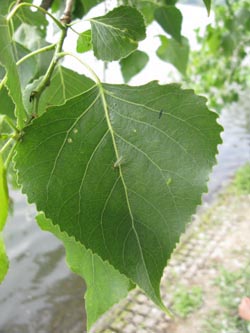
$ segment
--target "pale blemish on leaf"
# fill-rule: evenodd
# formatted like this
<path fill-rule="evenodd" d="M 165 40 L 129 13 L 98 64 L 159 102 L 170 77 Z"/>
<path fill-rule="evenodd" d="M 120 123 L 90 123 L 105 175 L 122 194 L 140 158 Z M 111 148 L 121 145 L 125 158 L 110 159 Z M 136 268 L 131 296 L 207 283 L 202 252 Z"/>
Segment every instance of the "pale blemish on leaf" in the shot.
<path fill-rule="evenodd" d="M 172 178 L 168 178 L 166 181 L 166 185 L 169 186 L 172 182 Z"/>
<path fill-rule="evenodd" d="M 121 165 L 124 161 L 123 156 L 120 156 L 116 161 L 113 166 L 115 168 L 120 167 L 118 166 L 122 166 Z"/>

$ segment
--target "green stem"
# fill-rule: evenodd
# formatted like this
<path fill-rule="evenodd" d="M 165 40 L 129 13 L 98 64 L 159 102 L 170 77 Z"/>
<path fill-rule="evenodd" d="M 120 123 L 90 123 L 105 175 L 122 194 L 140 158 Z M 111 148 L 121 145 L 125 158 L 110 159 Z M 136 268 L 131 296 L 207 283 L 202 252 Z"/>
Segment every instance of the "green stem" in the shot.
<path fill-rule="evenodd" d="M 101 81 L 97 75 L 89 65 L 83 61 L 77 56 L 74 54 L 70 52 L 61 52 L 57 54 L 58 58 L 61 58 L 66 56 L 70 56 L 74 58 L 82 64 L 91 74 L 94 78 L 97 84 L 100 85 L 101 85 Z"/>
<path fill-rule="evenodd" d="M 19 131 L 16 127 L 14 123 L 11 119 L 11 117 L 10 119 L 7 115 L 3 115 L 0 117 L 4 117 L 2 119 L 7 123 L 9 127 L 15 131 L 15 135 L 17 133 L 19 133 Z"/>
<path fill-rule="evenodd" d="M 5 75 L 1 81 L 0 84 L 0 91 L 2 88 L 5 84 L 7 80 L 7 76 L 5 73 Z"/>
<path fill-rule="evenodd" d="M 17 61 L 16 65 L 18 66 L 23 63 L 23 62 L 36 55 L 39 54 L 52 50 L 56 48 L 56 44 L 51 44 L 51 45 L 41 48 L 30 53 L 25 56 L 19 60 Z"/>
<path fill-rule="evenodd" d="M 64 30 L 65 28 L 65 26 L 51 14 L 47 11 L 39 6 L 33 4 L 27 3 L 23 2 L 25 3 L 21 3 L 16 6 L 14 6 L 10 13 L 7 16 L 7 21 L 10 21 L 18 10 L 22 7 L 30 7 L 35 8 L 40 11 L 44 14 L 49 16 L 61 30 Z"/>
<path fill-rule="evenodd" d="M 1 155 L 6 151 L 9 146 L 13 141 L 13 138 L 10 138 L 1 149 L 0 152 Z"/>
<path fill-rule="evenodd" d="M 31 100 L 36 98 L 36 104 L 35 113 L 37 113 L 37 111 L 39 99 L 42 93 L 50 83 L 50 80 L 54 70 L 57 64 L 59 59 L 58 56 L 62 50 L 63 43 L 67 33 L 67 28 L 65 25 L 64 28 L 61 32 L 61 35 L 59 40 L 56 46 L 55 52 L 52 60 L 43 79 L 37 87 L 36 90 L 31 93 Z"/>
<path fill-rule="evenodd" d="M 68 25 L 69 28 L 75 33 L 79 36 L 81 34 L 78 32 L 72 27 L 75 22 L 73 22 L 73 23 Z"/>
<path fill-rule="evenodd" d="M 18 66 L 22 64 L 23 62 L 36 55 L 39 54 L 55 49 L 56 45 L 57 44 L 51 44 L 51 45 L 41 48 L 28 54 L 22 58 L 20 59 L 16 62 L 16 66 Z M 2 88 L 5 84 L 7 80 L 7 75 L 5 75 L 1 81 L 0 84 L 0 91 Z"/>
<path fill-rule="evenodd" d="M 7 133 L 1 133 L 0 136 L 0 140 L 6 140 L 10 138 L 13 138 L 13 134 Z"/>
<path fill-rule="evenodd" d="M 8 167 L 12 159 L 13 155 L 15 151 L 16 146 L 18 142 L 16 141 L 13 146 L 12 146 L 7 158 L 5 162 L 5 169 L 8 170 Z"/>

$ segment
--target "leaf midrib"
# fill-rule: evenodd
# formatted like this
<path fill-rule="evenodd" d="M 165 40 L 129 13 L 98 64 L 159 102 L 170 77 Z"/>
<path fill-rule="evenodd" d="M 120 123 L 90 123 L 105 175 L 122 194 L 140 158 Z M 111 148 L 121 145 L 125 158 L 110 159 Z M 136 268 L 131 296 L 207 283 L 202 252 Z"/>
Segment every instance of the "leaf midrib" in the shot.
<path fill-rule="evenodd" d="M 117 30 L 123 34 L 123 35 L 127 35 L 128 33 L 128 31 L 126 31 L 126 32 L 121 29 L 121 28 L 108 24 L 104 23 L 104 22 L 92 19 L 89 20 L 89 21 L 94 23 L 96 26 L 97 29 L 98 25 L 101 25 L 107 28 L 108 29 L 113 30 Z"/>
<path fill-rule="evenodd" d="M 139 236 L 135 227 L 135 223 L 134 218 L 129 199 L 128 193 L 128 189 L 126 185 L 124 177 L 122 172 L 121 165 L 118 165 L 119 172 L 120 178 L 122 182 L 125 194 L 127 204 L 129 213 L 131 219 L 132 229 L 136 238 L 137 243 L 139 248 L 140 254 L 147 278 L 152 291 L 156 298 L 157 299 L 158 299 L 153 286 L 150 278 L 148 272 L 146 264 L 144 257 L 142 248 Z M 105 91 L 102 85 L 101 84 L 97 86 L 99 86 L 101 98 L 104 110 L 107 123 L 111 136 L 114 149 L 117 160 L 120 158 L 115 138 L 115 134 L 111 123 L 109 115 L 107 102 L 105 96 Z M 129 231 L 128 235 L 131 232 Z"/>

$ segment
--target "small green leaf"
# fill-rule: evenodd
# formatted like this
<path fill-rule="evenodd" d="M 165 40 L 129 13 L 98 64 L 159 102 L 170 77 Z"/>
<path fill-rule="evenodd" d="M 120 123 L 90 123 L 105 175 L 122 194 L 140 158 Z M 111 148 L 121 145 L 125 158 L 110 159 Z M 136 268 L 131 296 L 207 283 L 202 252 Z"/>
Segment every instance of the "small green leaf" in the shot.
<path fill-rule="evenodd" d="M 6 254 L 5 247 L 2 235 L 0 232 L 0 284 L 4 279 L 7 273 L 9 267 L 9 263 L 8 258 Z"/>
<path fill-rule="evenodd" d="M 89 330 L 91 327 L 99 318 L 103 314 L 115 304 L 119 302 L 122 298 L 126 297 L 128 293 L 133 287 L 132 283 L 123 275 L 122 275 L 109 264 L 101 260 L 101 258 L 87 250 L 84 246 L 65 233 L 60 231 L 59 227 L 54 225 L 50 220 L 45 218 L 44 214 L 39 214 L 36 219 L 41 229 L 51 232 L 63 242 L 66 252 L 67 263 L 72 271 L 80 276 L 85 280 L 87 287 L 87 291 L 85 295 L 85 306 L 87 314 L 87 329 Z"/>
<path fill-rule="evenodd" d="M 156 20 L 166 32 L 174 38 L 177 42 L 181 43 L 182 39 L 181 34 L 182 19 L 182 15 L 179 9 L 178 9 L 174 6 L 166 6 L 162 7 L 158 7 L 155 11 L 155 18 Z"/>
<path fill-rule="evenodd" d="M 143 17 L 137 9 L 126 6 L 120 6 L 111 11 L 104 16 L 90 19 L 92 30 L 92 42 L 95 56 L 99 59 L 109 61 L 118 60 L 127 56 L 136 49 L 138 45 L 138 41 L 142 40 L 146 37 L 144 21 Z"/>
<path fill-rule="evenodd" d="M 15 62 L 15 59 L 12 48 L 12 42 L 7 22 L 5 18 L 0 14 L 0 64 L 4 66 L 6 70 L 7 74 L 7 80 L 6 85 L 9 91 L 9 93 L 13 100 L 16 106 L 17 125 L 22 128 L 26 119 L 26 112 L 23 103 L 22 97 L 21 86 L 19 77 Z"/>
<path fill-rule="evenodd" d="M 182 37 L 182 42 L 181 44 L 177 42 L 173 39 L 170 39 L 162 35 L 160 35 L 161 45 L 157 50 L 157 54 L 159 58 L 165 61 L 170 63 L 178 69 L 178 71 L 184 75 L 186 74 L 187 64 L 188 64 L 189 52 L 190 48 L 189 47 L 188 39 L 184 37 Z"/>
<path fill-rule="evenodd" d="M 144 52 L 137 50 L 131 54 L 127 57 L 121 60 L 120 62 L 122 74 L 125 82 L 127 83 L 131 78 L 137 74 L 145 67 L 148 62 L 149 58 L 147 54 Z"/>
<path fill-rule="evenodd" d="M 81 75 L 69 69 L 62 66 L 58 65 L 53 74 L 51 79 L 50 84 L 46 89 L 41 96 L 39 100 L 38 110 L 38 114 L 40 115 L 45 112 L 48 107 L 51 106 L 64 104 L 66 100 L 71 98 L 79 94 L 93 86 L 96 83 L 84 75 Z M 24 92 L 24 99 L 26 108 L 31 115 L 34 110 L 34 104 L 30 99 L 31 93 L 35 90 L 42 78 L 41 78 L 31 83 L 27 86 Z"/>
<path fill-rule="evenodd" d="M 2 231 L 6 222 L 8 214 L 8 205 L 9 201 L 8 192 L 7 182 L 6 175 L 6 171 L 4 165 L 3 158 L 2 160 L 2 156 L 0 153 L 0 206 L 0 232 Z"/>
<path fill-rule="evenodd" d="M 211 0 L 203 0 L 204 3 L 206 7 L 208 14 L 209 15 L 210 15 L 211 5 Z"/>
<path fill-rule="evenodd" d="M 157 7 L 158 5 L 150 0 L 141 0 L 136 3 L 136 8 L 143 14 L 146 24 L 148 25 L 153 22 L 154 18 L 154 11 Z"/>
<path fill-rule="evenodd" d="M 83 53 L 88 51 L 92 49 L 92 45 L 91 40 L 92 39 L 91 34 L 91 30 L 87 30 L 87 31 L 82 32 L 79 36 L 77 40 L 77 52 L 79 53 Z"/>
<path fill-rule="evenodd" d="M 165 265 L 196 207 L 201 201 L 201 194 L 207 190 L 206 183 L 217 153 L 217 144 L 221 143 L 220 135 L 221 127 L 216 123 L 217 115 L 207 109 L 205 98 L 196 95 L 190 90 L 183 90 L 176 84 L 160 86 L 156 81 L 137 87 L 103 84 L 96 85 L 84 93 L 69 100 L 62 106 L 50 108 L 23 130 L 22 140 L 16 145 L 15 166 L 18 171 L 18 179 L 30 203 L 36 203 L 38 211 L 43 211 L 52 222 L 93 252 L 97 254 L 142 288 L 159 307 L 164 308 L 160 295 L 160 282 Z M 169 177 L 172 184 L 167 184 Z"/>

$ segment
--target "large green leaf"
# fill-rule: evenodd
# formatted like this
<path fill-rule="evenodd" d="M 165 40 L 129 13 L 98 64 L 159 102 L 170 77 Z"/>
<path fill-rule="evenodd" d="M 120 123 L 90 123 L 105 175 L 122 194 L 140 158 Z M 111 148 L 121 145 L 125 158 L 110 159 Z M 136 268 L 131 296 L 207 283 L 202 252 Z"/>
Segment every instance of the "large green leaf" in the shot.
<path fill-rule="evenodd" d="M 184 75 L 186 74 L 187 64 L 188 66 L 189 52 L 190 49 L 189 46 L 188 38 L 182 37 L 182 42 L 181 44 L 177 42 L 173 39 L 170 39 L 164 36 L 165 35 L 160 35 L 161 45 L 157 50 L 157 54 L 159 58 L 165 61 L 170 63 L 174 66 Z"/>
<path fill-rule="evenodd" d="M 92 29 L 92 40 L 94 53 L 97 58 L 108 61 L 118 60 L 127 56 L 136 49 L 138 45 L 138 41 L 142 40 L 146 37 L 144 21 L 143 17 L 137 9 L 126 6 L 120 6 L 109 12 L 105 16 L 93 18 L 90 20 Z"/>
<path fill-rule="evenodd" d="M 53 107 L 24 129 L 22 140 L 18 143 L 15 159 L 19 182 L 30 203 L 36 202 L 38 211 L 44 211 L 47 216 L 64 231 L 112 265 L 141 287 L 157 305 L 163 308 L 160 296 L 159 286 L 163 270 L 179 238 L 196 207 L 201 201 L 201 194 L 207 190 L 206 183 L 215 159 L 217 144 L 221 142 L 220 135 L 221 127 L 216 123 L 217 115 L 206 108 L 205 98 L 197 96 L 190 90 L 183 90 L 176 84 L 160 86 L 155 81 L 143 86 L 135 87 L 101 84 L 70 100 L 60 107 Z"/>
<path fill-rule="evenodd" d="M 109 264 L 101 260 L 101 258 L 96 255 L 94 255 L 81 244 L 70 237 L 65 232 L 61 232 L 58 226 L 53 225 L 52 221 L 45 218 L 44 214 L 39 214 L 37 217 L 37 221 L 40 227 L 44 230 L 50 231 L 63 242 L 66 252 L 67 262 L 71 270 L 82 277 L 85 281 L 87 286 L 87 291 L 85 295 L 85 306 L 87 314 L 87 329 L 89 330 L 99 317 L 124 297 L 126 297 L 128 293 L 133 287 L 132 283 L 123 275 L 122 275 Z"/>
<path fill-rule="evenodd" d="M 3 281 L 6 274 L 8 270 L 9 264 L 5 249 L 5 247 L 2 235 L 0 232 L 0 285 L 2 281 Z"/>
<path fill-rule="evenodd" d="M 18 126 L 23 128 L 26 117 L 26 113 L 23 104 L 20 82 L 18 72 L 16 67 L 14 54 L 12 48 L 12 42 L 7 22 L 5 18 L 0 14 L 0 64 L 4 66 L 6 70 L 7 74 L 7 79 L 6 86 L 8 87 L 10 95 L 12 98 L 16 106 L 16 113 L 18 120 Z"/>
<path fill-rule="evenodd" d="M 8 192 L 6 176 L 6 172 L 1 153 L 0 156 L 0 233 L 3 229 L 8 215 L 8 203 L 9 199 L 8 196 Z"/>
<path fill-rule="evenodd" d="M 158 7 L 155 11 L 155 18 L 156 20 L 166 32 L 172 36 L 177 42 L 181 43 L 182 39 L 181 36 L 182 16 L 182 15 L 179 9 L 178 9 L 174 6 L 166 6 L 162 7 Z"/>
<path fill-rule="evenodd" d="M 53 74 L 51 79 L 50 84 L 46 89 L 41 96 L 39 100 L 38 110 L 38 114 L 42 114 L 49 106 L 54 105 L 60 105 L 64 103 L 68 99 L 80 94 L 94 85 L 94 81 L 93 81 L 84 75 L 81 75 L 73 71 L 62 66 L 58 65 Z M 26 87 L 24 94 L 24 100 L 26 108 L 31 114 L 34 110 L 34 104 L 30 100 L 30 95 L 36 88 L 42 79 L 42 77 Z"/>
<path fill-rule="evenodd" d="M 145 52 L 138 50 L 137 50 L 131 54 L 127 57 L 121 60 L 120 62 L 122 74 L 125 82 L 127 83 L 131 78 L 137 74 L 145 67 L 148 62 L 149 58 L 147 54 Z"/>

